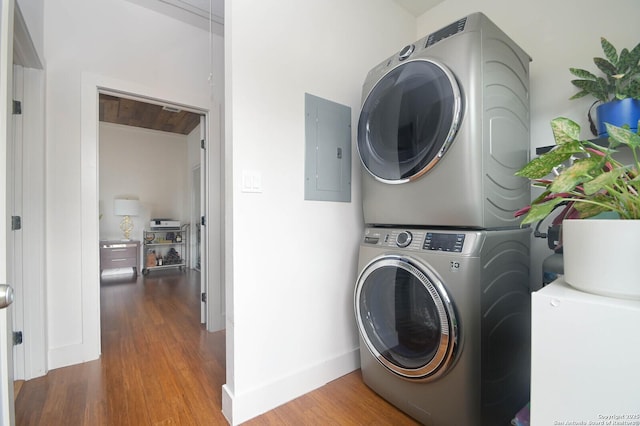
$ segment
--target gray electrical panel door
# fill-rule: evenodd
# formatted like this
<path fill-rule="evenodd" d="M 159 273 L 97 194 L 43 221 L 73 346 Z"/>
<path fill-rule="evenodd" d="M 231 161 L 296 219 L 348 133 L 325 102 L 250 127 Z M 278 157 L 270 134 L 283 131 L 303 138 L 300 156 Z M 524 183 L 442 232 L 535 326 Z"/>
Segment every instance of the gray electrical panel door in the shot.
<path fill-rule="evenodd" d="M 351 108 L 316 96 L 305 93 L 305 200 L 351 202 Z"/>

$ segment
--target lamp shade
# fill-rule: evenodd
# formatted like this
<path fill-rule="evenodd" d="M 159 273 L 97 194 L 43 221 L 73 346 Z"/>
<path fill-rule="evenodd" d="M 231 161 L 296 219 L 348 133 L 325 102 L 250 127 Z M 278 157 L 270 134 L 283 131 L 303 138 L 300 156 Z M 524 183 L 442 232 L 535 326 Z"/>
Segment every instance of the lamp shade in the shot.
<path fill-rule="evenodd" d="M 134 216 L 138 215 L 139 209 L 139 200 L 121 199 L 114 199 L 114 214 L 120 216 Z"/>

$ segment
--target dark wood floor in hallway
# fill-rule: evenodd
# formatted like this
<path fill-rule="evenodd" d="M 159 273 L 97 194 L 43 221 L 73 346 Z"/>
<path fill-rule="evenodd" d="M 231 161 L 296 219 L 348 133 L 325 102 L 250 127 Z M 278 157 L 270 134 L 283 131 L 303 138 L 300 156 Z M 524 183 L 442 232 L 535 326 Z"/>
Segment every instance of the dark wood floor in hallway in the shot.
<path fill-rule="evenodd" d="M 225 332 L 208 333 L 200 323 L 199 274 L 194 271 L 181 272 L 159 271 L 137 279 L 110 279 L 101 285 L 102 357 L 98 360 L 50 371 L 46 376 L 22 383 L 16 397 L 16 425 L 22 425 L 227 425 L 221 411 L 221 389 L 225 381 Z M 415 425 L 414 421 L 380 398 L 362 383 L 360 372 L 356 371 L 328 384 L 323 387 L 245 423 L 250 426 L 271 425 Z"/>

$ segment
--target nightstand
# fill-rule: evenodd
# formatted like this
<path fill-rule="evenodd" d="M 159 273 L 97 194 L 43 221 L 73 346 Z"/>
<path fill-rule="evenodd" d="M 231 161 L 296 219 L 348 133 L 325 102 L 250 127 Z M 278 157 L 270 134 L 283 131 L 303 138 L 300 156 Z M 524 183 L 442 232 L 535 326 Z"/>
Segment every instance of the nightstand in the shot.
<path fill-rule="evenodd" d="M 126 241 L 118 240 L 111 241 L 100 241 L 100 273 L 105 269 L 120 268 L 125 268 L 130 267 L 134 268 L 135 276 L 140 272 L 140 242 L 133 240 Z"/>

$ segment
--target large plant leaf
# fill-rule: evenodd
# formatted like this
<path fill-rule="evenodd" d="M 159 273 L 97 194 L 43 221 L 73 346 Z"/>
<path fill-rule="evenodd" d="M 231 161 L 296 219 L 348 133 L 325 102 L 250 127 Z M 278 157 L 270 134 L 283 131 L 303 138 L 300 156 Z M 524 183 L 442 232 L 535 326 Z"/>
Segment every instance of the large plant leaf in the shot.
<path fill-rule="evenodd" d="M 602 58 L 596 57 L 593 61 L 600 70 L 607 76 L 612 76 L 619 73 L 618 69 L 614 63 L 612 63 Z"/>
<path fill-rule="evenodd" d="M 549 190 L 545 190 L 545 191 L 533 200 L 531 204 L 539 204 L 545 202 L 550 197 L 551 193 Z"/>
<path fill-rule="evenodd" d="M 515 173 L 515 175 L 531 179 L 541 179 L 554 171 L 555 169 L 560 167 L 575 154 L 585 153 L 580 141 L 567 141 L 551 150 L 533 159 L 521 169 Z"/>
<path fill-rule="evenodd" d="M 514 174 L 517 176 L 524 177 L 530 179 L 540 179 L 550 174 L 553 170 L 553 169 L 569 159 L 573 153 L 569 152 L 564 152 L 558 149 L 554 149 L 540 156 L 533 159 L 521 169 Z"/>
<path fill-rule="evenodd" d="M 623 144 L 633 148 L 637 148 L 640 147 L 640 135 L 637 134 L 627 129 L 611 125 L 609 123 L 605 123 L 606 128 L 609 135 L 610 140 L 613 140 L 613 142 L 619 144 Z"/>
<path fill-rule="evenodd" d="M 575 161 L 573 165 L 565 170 L 554 180 L 549 189 L 555 193 L 562 193 L 572 191 L 581 183 L 591 180 L 592 178 L 589 174 L 590 171 L 601 166 L 603 162 L 602 158 L 596 157 L 594 156 Z"/>
<path fill-rule="evenodd" d="M 633 79 L 625 89 L 626 98 L 627 97 L 640 100 L 640 81 Z M 637 78 L 640 79 L 640 74 L 638 74 Z"/>
<path fill-rule="evenodd" d="M 619 178 L 629 167 L 619 168 L 606 172 L 604 172 L 593 179 L 584 183 L 583 187 L 585 195 L 591 195 L 595 194 L 600 191 L 615 186 L 616 182 Z"/>
<path fill-rule="evenodd" d="M 629 81 L 621 92 L 625 95 L 625 98 L 629 98 L 640 99 L 640 68 L 636 71 L 629 71 Z M 631 74 L 634 73 L 634 75 Z"/>
<path fill-rule="evenodd" d="M 587 80 L 571 80 L 572 84 L 582 90 L 582 92 L 586 92 L 602 102 L 607 102 L 609 99 L 608 95 L 607 82 L 603 80 L 602 82 L 597 79 L 595 81 Z"/>
<path fill-rule="evenodd" d="M 605 79 L 601 77 L 597 77 L 597 82 L 600 86 L 601 90 L 605 93 L 605 97 L 606 96 L 611 92 L 615 90 L 615 85 L 617 81 L 617 80 L 612 77 L 608 77 L 608 79 Z"/>
<path fill-rule="evenodd" d="M 630 69 L 635 68 L 637 68 L 640 63 L 640 43 L 638 43 L 630 52 L 628 56 L 629 66 Z M 636 73 L 637 75 L 637 70 Z"/>
<path fill-rule="evenodd" d="M 631 70 L 627 70 L 625 71 L 620 71 L 620 73 L 619 74 L 614 76 L 616 79 L 616 83 L 619 85 L 624 85 L 629 84 L 630 81 L 632 81 L 634 76 L 630 73 Z"/>
<path fill-rule="evenodd" d="M 640 82 L 640 65 L 638 65 L 631 70 L 630 70 L 628 74 L 629 84 Z"/>
<path fill-rule="evenodd" d="M 579 213 L 579 218 L 587 218 L 592 217 L 604 212 L 610 211 L 612 210 L 605 205 L 607 204 L 597 204 L 589 202 L 580 202 L 580 200 L 576 201 L 573 206 Z M 591 201 L 598 202 L 607 202 L 606 198 L 602 197 L 599 200 L 598 197 L 594 197 Z"/>
<path fill-rule="evenodd" d="M 593 80 L 573 79 L 575 80 L 571 80 L 571 83 L 575 86 L 581 89 L 593 91 L 597 91 L 600 89 L 600 85 L 597 79 Z"/>
<path fill-rule="evenodd" d="M 536 222 L 545 218 L 554 210 L 557 205 L 562 203 L 566 201 L 563 197 L 558 197 L 543 203 L 531 205 L 531 209 L 527 215 L 523 219 L 521 223 L 523 225 Z"/>
<path fill-rule="evenodd" d="M 616 67 L 618 73 L 624 73 L 626 74 L 629 70 L 633 68 L 635 64 L 631 62 L 633 61 L 630 57 L 630 53 L 627 48 L 623 48 L 620 53 L 618 62 Z"/>
<path fill-rule="evenodd" d="M 637 89 L 637 85 L 640 78 L 640 67 L 634 67 L 616 81 L 615 85 L 616 87 L 616 98 L 620 99 L 624 99 L 628 97 L 633 97 L 632 93 Z"/>
<path fill-rule="evenodd" d="M 588 71 L 583 69 L 573 68 L 569 68 L 569 71 L 575 76 L 580 78 L 581 79 L 587 80 L 596 81 L 597 77 L 595 75 Z"/>
<path fill-rule="evenodd" d="M 567 118 L 563 117 L 559 117 L 551 120 L 551 126 L 554 137 L 556 144 L 560 145 L 566 143 L 573 142 L 579 140 L 580 134 L 580 126 L 575 122 Z"/>
<path fill-rule="evenodd" d="M 569 100 L 573 100 L 578 99 L 591 94 L 589 91 L 583 90 L 579 92 L 570 97 Z"/>
<path fill-rule="evenodd" d="M 619 61 L 618 60 L 617 52 L 614 46 L 607 40 L 603 37 L 601 37 L 601 43 L 602 49 L 604 53 L 607 58 L 611 63 L 615 64 Z"/>
<path fill-rule="evenodd" d="M 640 62 L 640 43 L 639 43 L 630 51 L 629 56 L 629 60 L 632 65 L 636 65 L 637 66 Z"/>

